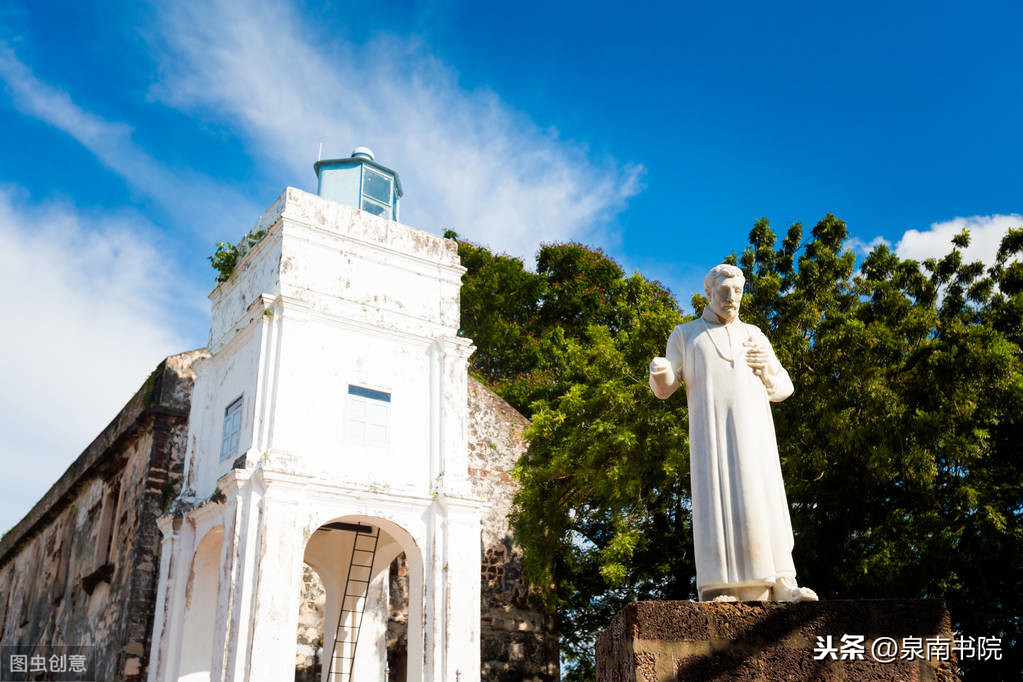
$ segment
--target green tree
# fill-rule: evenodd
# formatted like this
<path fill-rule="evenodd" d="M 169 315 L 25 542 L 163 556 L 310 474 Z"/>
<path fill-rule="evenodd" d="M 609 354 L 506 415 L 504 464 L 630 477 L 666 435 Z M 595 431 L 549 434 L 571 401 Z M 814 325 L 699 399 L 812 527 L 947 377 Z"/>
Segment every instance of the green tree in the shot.
<path fill-rule="evenodd" d="M 688 507 L 688 452 L 684 405 L 659 402 L 645 385 L 648 358 L 663 351 L 663 341 L 682 317 L 669 291 L 637 274 L 626 276 L 618 265 L 601 252 L 578 244 L 544 245 L 537 254 L 536 273 L 526 271 L 521 261 L 460 241 L 461 262 L 469 269 L 462 288 L 462 332 L 477 345 L 471 369 L 532 420 L 530 453 L 517 469 L 521 484 L 514 523 L 526 552 L 526 568 L 536 585 L 546 586 L 547 603 L 558 612 L 563 656 L 583 675 L 592 667 L 592 638 L 624 603 L 638 599 L 684 599 L 691 593 L 693 568 Z M 670 540 L 673 550 L 665 553 L 662 542 Z"/>
<path fill-rule="evenodd" d="M 745 318 L 766 328 L 781 359 L 796 379 L 797 392 L 774 412 L 796 536 L 796 563 L 804 581 L 826 597 L 933 597 L 946 599 L 957 627 L 966 634 L 1003 636 L 1004 660 L 964 666 L 975 679 L 1018 679 L 1023 664 L 1017 652 L 1023 608 L 1023 535 L 1019 522 L 1023 506 L 1020 424 L 1023 413 L 1023 358 L 1020 353 L 1021 297 L 1013 275 L 1019 271 L 1020 232 L 1006 235 L 997 265 L 987 273 L 982 263 L 963 263 L 962 250 L 970 243 L 967 232 L 957 236 L 947 257 L 922 263 L 900 259 L 885 246 L 877 247 L 854 273 L 852 254 L 840 250 L 847 233 L 843 223 L 829 215 L 817 225 L 796 264 L 790 257 L 802 231 L 795 225 L 778 251 L 766 219 L 758 222 L 740 262 L 749 279 Z"/>
<path fill-rule="evenodd" d="M 773 409 L 796 541 L 796 562 L 802 580 L 825 597 L 935 597 L 947 600 L 957 627 L 967 635 L 1003 636 L 1004 659 L 967 668 L 975 679 L 1017 678 L 1023 666 L 1016 650 L 1021 628 L 1023 475 L 1020 424 L 1023 413 L 1023 264 L 1023 229 L 1008 233 L 993 269 L 961 260 L 970 236 L 959 234 L 946 258 L 921 263 L 901 259 L 882 245 L 856 269 L 854 254 L 843 250 L 847 226 L 828 214 L 804 241 L 802 225 L 792 225 L 779 246 L 766 218 L 756 222 L 742 256 L 728 257 L 747 273 L 742 318 L 763 328 L 796 382 L 796 394 Z M 628 277 L 604 254 L 575 244 L 543 246 L 532 274 L 518 261 L 463 242 L 459 249 L 468 271 L 463 290 L 463 332 L 478 344 L 472 368 L 532 420 L 529 452 L 518 465 L 520 487 L 512 520 L 525 551 L 526 568 L 559 616 L 563 654 L 574 669 L 566 679 L 592 679 L 592 639 L 623 604 L 633 600 L 694 597 L 685 398 L 657 401 L 648 389 L 646 368 L 682 316 L 667 290 L 637 274 Z M 706 303 L 698 293 L 692 301 L 697 311 Z"/>

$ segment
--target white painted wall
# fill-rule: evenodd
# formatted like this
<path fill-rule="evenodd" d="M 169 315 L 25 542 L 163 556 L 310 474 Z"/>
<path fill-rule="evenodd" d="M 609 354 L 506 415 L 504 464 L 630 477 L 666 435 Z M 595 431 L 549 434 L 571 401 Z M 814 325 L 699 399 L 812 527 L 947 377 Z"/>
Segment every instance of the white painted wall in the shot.
<path fill-rule="evenodd" d="M 280 680 L 292 675 L 303 557 L 315 550 L 314 533 L 324 522 L 357 518 L 384 528 L 393 545 L 387 551 L 405 551 L 410 572 L 409 680 L 479 680 L 479 562 L 481 501 L 472 497 L 467 476 L 467 361 L 472 343 L 458 337 L 460 267 L 456 243 L 289 187 L 256 224 L 268 234 L 240 262 L 233 277 L 213 290 L 209 357 L 198 367 L 190 416 L 184 490 L 177 504 L 186 511 L 183 522 L 169 515 L 160 521 L 165 533 L 150 680 L 177 679 L 171 663 L 182 646 L 180 625 L 186 597 L 182 576 L 204 523 L 225 527 L 211 680 Z M 346 427 L 349 384 L 390 393 L 389 436 L 383 445 L 356 444 Z M 386 611 L 385 576 L 375 588 L 382 606 L 366 614 L 367 641 L 360 641 L 358 668 L 366 673 L 381 669 Z M 238 453 L 220 458 L 224 409 L 239 396 L 245 397 Z M 334 570 L 321 562 L 315 566 L 331 594 L 327 574 Z M 381 558 L 384 576 L 392 556 Z"/>
<path fill-rule="evenodd" d="M 287 469 L 410 491 L 432 492 L 438 475 L 448 472 L 447 486 L 467 492 L 464 438 L 467 340 L 457 338 L 459 284 L 462 271 L 454 242 L 289 188 L 260 224 L 269 224 L 268 234 L 241 262 L 234 277 L 212 292 L 211 357 L 200 366 L 193 396 L 186 480 L 198 500 L 208 497 L 239 455 L 247 452 L 249 463 L 270 460 Z M 347 439 L 344 430 L 349 383 L 390 392 L 391 434 L 386 448 L 363 448 Z M 241 395 L 245 401 L 239 454 L 220 458 L 224 408 Z"/>

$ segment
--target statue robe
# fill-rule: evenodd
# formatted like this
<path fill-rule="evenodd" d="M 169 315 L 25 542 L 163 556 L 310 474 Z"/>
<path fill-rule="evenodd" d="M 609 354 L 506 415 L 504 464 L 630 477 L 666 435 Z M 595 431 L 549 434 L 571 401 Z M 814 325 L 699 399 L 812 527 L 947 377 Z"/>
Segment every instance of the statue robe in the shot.
<path fill-rule="evenodd" d="M 651 372 L 650 383 L 657 397 L 666 398 L 677 388 L 679 379 L 684 380 L 688 400 L 694 545 L 698 592 L 702 601 L 708 590 L 773 585 L 779 577 L 796 578 L 792 558 L 793 538 L 769 401 L 782 401 L 794 392 L 791 380 L 776 358 L 765 335 L 756 327 L 737 320 L 723 325 L 709 308 L 702 318 L 677 326 L 668 340 L 666 356 L 675 376 L 670 377 Z M 770 396 L 762 381 L 746 363 L 744 341 L 750 338 L 771 351 L 768 371 L 774 383 Z"/>

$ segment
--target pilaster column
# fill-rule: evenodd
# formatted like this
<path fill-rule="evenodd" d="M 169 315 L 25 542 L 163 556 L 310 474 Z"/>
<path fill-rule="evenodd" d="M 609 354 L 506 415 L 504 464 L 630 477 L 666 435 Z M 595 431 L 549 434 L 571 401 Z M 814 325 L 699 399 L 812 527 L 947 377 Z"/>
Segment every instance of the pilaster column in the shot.
<path fill-rule="evenodd" d="M 477 504 L 472 501 L 447 498 L 445 502 L 446 512 L 447 557 L 445 561 L 444 580 L 447 589 L 444 622 L 447 639 L 446 645 L 447 657 L 444 677 L 439 679 L 463 682 L 480 682 L 480 514 Z"/>
<path fill-rule="evenodd" d="M 256 475 L 262 477 L 265 489 L 262 518 L 262 535 L 257 547 L 254 602 L 250 617 L 252 636 L 249 647 L 250 657 L 249 674 L 245 679 L 252 682 L 277 682 L 294 677 L 296 637 L 298 622 L 298 610 L 301 582 L 301 566 L 305 543 L 304 522 L 299 510 L 301 489 L 282 482 L 273 481 L 272 472 L 258 471 Z"/>
<path fill-rule="evenodd" d="M 177 578 L 181 540 L 182 517 L 165 514 L 156 521 L 162 536 L 159 575 L 153 631 L 152 635 L 148 678 L 149 682 L 156 682 L 168 678 L 169 646 L 169 635 L 172 631 L 175 602 Z"/>
<path fill-rule="evenodd" d="M 222 569 L 222 589 L 218 612 L 223 614 L 222 626 L 218 627 L 216 648 L 223 652 L 221 671 L 214 671 L 212 679 L 224 682 L 249 679 L 249 648 L 251 640 L 251 621 L 254 609 L 256 580 L 258 575 L 258 547 L 262 537 L 263 489 L 259 480 L 253 480 L 252 471 L 234 470 L 219 479 L 218 483 L 226 498 L 228 506 L 224 539 L 224 565 Z"/>

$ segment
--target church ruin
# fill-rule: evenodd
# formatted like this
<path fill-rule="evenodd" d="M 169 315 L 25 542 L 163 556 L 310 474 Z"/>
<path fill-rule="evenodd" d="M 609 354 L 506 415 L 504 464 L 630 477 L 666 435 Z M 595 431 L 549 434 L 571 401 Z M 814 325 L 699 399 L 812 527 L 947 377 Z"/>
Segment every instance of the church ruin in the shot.
<path fill-rule="evenodd" d="M 214 292 L 208 348 L 169 357 L 23 520 L 0 540 L 0 638 L 6 646 L 73 643 L 95 647 L 97 680 L 203 680 L 402 681 L 557 680 L 557 649 L 552 617 L 541 608 L 524 578 L 506 519 L 514 486 L 508 472 L 523 451 L 524 418 L 466 372 L 472 341 L 458 336 L 461 267 L 454 242 L 398 223 L 399 177 L 361 147 L 349 158 L 317 162 L 318 196 L 287 187 L 251 231 L 254 243 Z"/>

